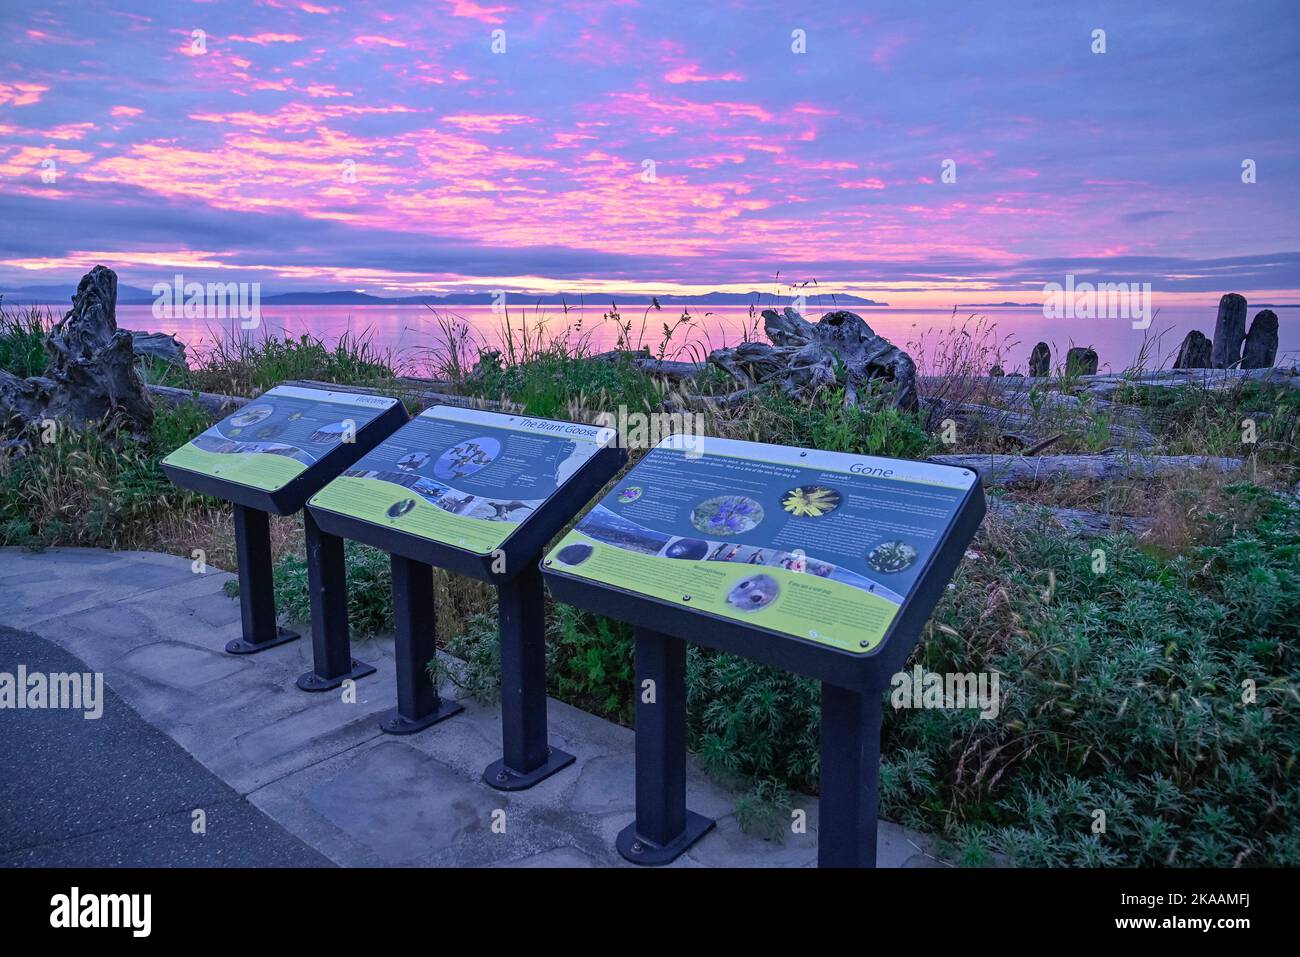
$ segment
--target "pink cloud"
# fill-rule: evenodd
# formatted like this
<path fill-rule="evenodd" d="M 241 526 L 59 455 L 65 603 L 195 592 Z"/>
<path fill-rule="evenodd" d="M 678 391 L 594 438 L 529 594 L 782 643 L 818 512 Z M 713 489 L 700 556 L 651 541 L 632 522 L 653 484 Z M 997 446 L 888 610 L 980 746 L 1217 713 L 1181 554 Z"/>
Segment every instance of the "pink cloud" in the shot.
<path fill-rule="evenodd" d="M 6 83 L 0 82 L 0 105 L 24 106 L 34 104 L 40 101 L 41 95 L 49 90 L 49 86 L 27 83 Z"/>
<path fill-rule="evenodd" d="M 510 11 L 511 7 L 504 5 L 484 6 L 470 0 L 445 0 L 452 8 L 450 12 L 452 16 L 473 19 L 489 24 L 500 24 L 504 22 L 503 18 L 499 15 Z"/>
<path fill-rule="evenodd" d="M 535 122 L 534 118 L 516 114 L 462 114 L 442 117 L 442 121 L 466 131 L 494 133 L 499 133 L 512 126 Z"/>
<path fill-rule="evenodd" d="M 278 43 L 294 43 L 303 41 L 303 37 L 295 34 L 285 34 L 265 32 L 250 36 L 232 35 L 228 39 L 237 42 L 244 42 L 263 46 Z"/>
<path fill-rule="evenodd" d="M 123 105 L 116 105 L 110 111 L 110 115 L 115 117 L 128 118 L 134 117 L 142 114 L 143 110 L 139 108 Z"/>
<path fill-rule="evenodd" d="M 365 47 L 374 47 L 381 46 L 393 48 L 404 48 L 408 45 L 402 41 L 378 35 L 362 35 L 354 38 L 354 42 L 358 45 Z"/>
<path fill-rule="evenodd" d="M 680 84 L 700 82 L 739 82 L 744 80 L 744 75 L 734 72 L 729 72 L 717 74 L 701 74 L 699 64 L 688 64 L 676 68 L 664 75 L 664 80 L 671 84 Z"/>

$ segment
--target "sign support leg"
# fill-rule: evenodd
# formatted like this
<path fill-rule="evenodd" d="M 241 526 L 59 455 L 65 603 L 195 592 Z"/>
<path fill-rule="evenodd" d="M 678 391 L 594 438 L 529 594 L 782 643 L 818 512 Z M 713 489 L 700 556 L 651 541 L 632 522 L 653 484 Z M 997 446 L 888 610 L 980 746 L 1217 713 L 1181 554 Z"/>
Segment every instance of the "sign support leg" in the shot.
<path fill-rule="evenodd" d="M 670 863 L 713 827 L 715 822 L 686 808 L 686 645 L 682 640 L 638 627 L 635 631 L 636 820 L 617 835 L 616 848 L 625 859 L 638 864 L 656 866 Z"/>
<path fill-rule="evenodd" d="M 498 587 L 499 629 L 500 633 L 503 757 L 489 765 L 482 774 L 484 782 L 497 789 L 511 791 L 526 789 L 574 762 L 575 756 L 548 745 L 545 654 L 544 590 L 537 556 L 525 563 L 524 570 L 512 580 Z"/>
<path fill-rule="evenodd" d="M 321 530 L 309 510 L 303 509 L 306 546 L 309 594 L 311 610 L 313 670 L 300 675 L 296 683 L 299 689 L 310 692 L 323 692 L 339 687 L 346 680 L 356 680 L 374 673 L 375 667 L 352 657 L 348 617 L 348 598 L 343 539 Z"/>
<path fill-rule="evenodd" d="M 434 604 L 431 566 L 393 553 L 391 559 L 395 629 L 395 650 L 398 706 L 382 715 L 380 729 L 387 733 L 401 735 L 415 733 L 462 711 L 463 707 L 454 701 L 442 699 L 430 680 L 426 665 L 436 655 Z"/>
<path fill-rule="evenodd" d="M 872 868 L 876 866 L 879 801 L 879 776 L 882 697 L 879 691 L 858 692 L 823 683 L 820 758 L 821 779 L 818 836 L 818 867 L 855 867 Z"/>
<path fill-rule="evenodd" d="M 233 508 L 243 637 L 228 642 L 225 649 L 229 654 L 243 655 L 256 653 L 298 639 L 301 634 L 278 627 L 276 619 L 269 525 L 269 515 L 265 512 L 235 504 Z"/>

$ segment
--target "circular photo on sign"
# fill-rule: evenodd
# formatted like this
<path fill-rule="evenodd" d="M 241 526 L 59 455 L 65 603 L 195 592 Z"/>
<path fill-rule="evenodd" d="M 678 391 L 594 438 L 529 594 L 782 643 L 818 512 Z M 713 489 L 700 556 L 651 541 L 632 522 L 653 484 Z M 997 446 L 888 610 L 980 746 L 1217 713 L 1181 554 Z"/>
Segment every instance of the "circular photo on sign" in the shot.
<path fill-rule="evenodd" d="M 241 428 L 257 424 L 273 414 L 275 408 L 271 405 L 255 405 L 242 410 L 230 419 L 230 425 Z"/>
<path fill-rule="evenodd" d="M 702 560 L 707 556 L 709 548 L 707 543 L 700 540 L 683 538 L 673 542 L 665 549 L 664 554 L 667 558 L 686 560 Z"/>
<path fill-rule="evenodd" d="M 556 558 L 563 564 L 571 566 L 576 566 L 587 560 L 593 554 L 593 547 L 587 544 L 571 544 L 559 550 L 556 554 Z"/>
<path fill-rule="evenodd" d="M 501 447 L 499 441 L 491 437 L 479 437 L 458 444 L 442 453 L 434 464 L 434 472 L 437 477 L 446 481 L 453 481 L 476 473 L 492 463 L 500 453 Z"/>
<path fill-rule="evenodd" d="M 350 430 L 355 432 L 356 424 L 350 419 L 322 426 L 310 435 L 310 441 L 318 443 L 331 443 L 340 442 L 346 433 Z"/>
<path fill-rule="evenodd" d="M 725 495 L 708 499 L 697 504 L 691 514 L 691 523 L 697 530 L 708 535 L 730 536 L 744 533 L 758 526 L 764 520 L 764 510 L 759 503 L 745 496 Z"/>
<path fill-rule="evenodd" d="M 430 459 L 431 455 L 421 452 L 412 452 L 400 458 L 396 463 L 397 468 L 406 471 L 413 471 L 425 465 Z"/>
<path fill-rule="evenodd" d="M 282 430 L 282 426 L 275 424 L 271 424 L 258 429 L 254 434 L 257 438 L 263 440 L 275 437 L 280 434 Z"/>
<path fill-rule="evenodd" d="M 903 571 L 912 565 L 918 556 L 918 552 L 913 546 L 901 541 L 894 540 L 885 542 L 878 545 L 867 555 L 867 562 L 875 571 L 885 573 L 894 573 Z"/>
<path fill-rule="evenodd" d="M 625 504 L 637 501 L 643 495 L 643 489 L 636 486 L 631 486 L 620 489 L 617 497 L 619 502 Z"/>
<path fill-rule="evenodd" d="M 840 506 L 842 499 L 840 492 L 827 486 L 817 485 L 807 485 L 791 489 L 785 493 L 782 499 L 782 508 L 795 517 L 818 518 L 831 512 Z"/>
<path fill-rule="evenodd" d="M 388 508 L 386 513 L 390 518 L 397 519 L 407 514 L 415 508 L 416 502 L 414 499 L 405 499 L 394 503 Z"/>
<path fill-rule="evenodd" d="M 753 611 L 761 609 L 771 604 L 779 594 L 779 584 L 773 576 L 760 574 L 745 578 L 735 584 L 728 593 L 726 601 L 731 606 L 742 611 Z"/>

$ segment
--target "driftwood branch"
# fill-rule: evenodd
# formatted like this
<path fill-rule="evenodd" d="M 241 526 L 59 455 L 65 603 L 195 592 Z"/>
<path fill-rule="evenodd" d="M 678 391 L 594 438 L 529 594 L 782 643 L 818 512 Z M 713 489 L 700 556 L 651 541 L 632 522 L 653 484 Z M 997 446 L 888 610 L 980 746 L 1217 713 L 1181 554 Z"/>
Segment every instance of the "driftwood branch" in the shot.
<path fill-rule="evenodd" d="M 215 418 L 223 417 L 248 402 L 249 398 L 202 392 L 151 384 L 146 386 L 150 394 L 162 400 L 169 405 L 175 407 L 190 401 L 195 402 Z"/>
<path fill-rule="evenodd" d="M 997 454 L 956 454 L 931 456 L 928 461 L 951 466 L 971 469 L 979 473 L 986 487 L 1038 482 L 1059 479 L 1084 479 L 1105 480 L 1151 477 L 1182 473 L 1194 469 L 1213 469 L 1221 471 L 1234 471 L 1242 467 L 1242 459 L 1224 457 L 1188 455 L 1174 456 L 1137 454 L 1118 449 L 1096 454 L 1068 454 L 1031 457 Z"/>
<path fill-rule="evenodd" d="M 988 502 L 988 511 L 1006 521 L 1014 523 L 1031 523 L 1046 515 L 1069 535 L 1077 537 L 1096 537 L 1117 532 L 1125 532 L 1140 536 L 1149 532 L 1155 523 L 1148 518 L 1101 513 L 1078 509 L 1058 508 L 1018 502 L 1000 498 L 991 498 Z"/>

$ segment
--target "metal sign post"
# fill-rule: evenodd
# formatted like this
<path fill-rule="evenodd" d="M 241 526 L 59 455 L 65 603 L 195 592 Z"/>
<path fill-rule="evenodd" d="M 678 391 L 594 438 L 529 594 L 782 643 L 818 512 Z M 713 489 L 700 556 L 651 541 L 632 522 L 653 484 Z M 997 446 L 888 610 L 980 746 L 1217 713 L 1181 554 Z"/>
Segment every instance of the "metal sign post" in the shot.
<path fill-rule="evenodd" d="M 546 708 L 544 592 L 538 566 L 543 548 L 627 461 L 613 430 L 583 424 L 440 405 L 426 410 L 312 498 L 307 508 L 322 530 L 387 550 L 392 556 L 397 630 L 398 707 L 380 726 L 389 733 L 412 733 L 456 712 L 460 706 L 439 699 L 425 671 L 435 655 L 431 568 L 439 568 L 485 581 L 497 588 L 501 655 L 502 757 L 485 768 L 482 780 L 500 790 L 524 790 L 574 761 L 574 756 L 548 745 Z"/>
<path fill-rule="evenodd" d="M 708 831 L 713 822 L 687 810 L 685 799 L 686 698 L 685 675 L 686 643 L 746 657 L 817 679 L 822 683 L 820 866 L 875 866 L 882 695 L 908 656 L 982 519 L 985 501 L 975 472 L 924 463 L 681 435 L 660 442 L 545 558 L 542 571 L 555 598 L 633 624 L 636 637 L 636 818 L 615 842 L 622 856 L 639 864 L 668 864 Z"/>
<path fill-rule="evenodd" d="M 231 502 L 233 507 L 243 635 L 225 645 L 228 653 L 242 655 L 260 652 L 300 638 L 300 634 L 277 626 L 268 515 L 288 515 L 298 511 L 311 496 L 407 420 L 405 408 L 394 398 L 293 386 L 278 386 L 259 396 L 166 457 L 161 464 L 165 473 L 176 485 Z M 342 541 L 321 531 L 306 514 L 304 518 L 312 624 L 314 670 L 297 679 L 302 690 L 322 691 L 373 672 L 373 668 L 351 658 Z"/>

